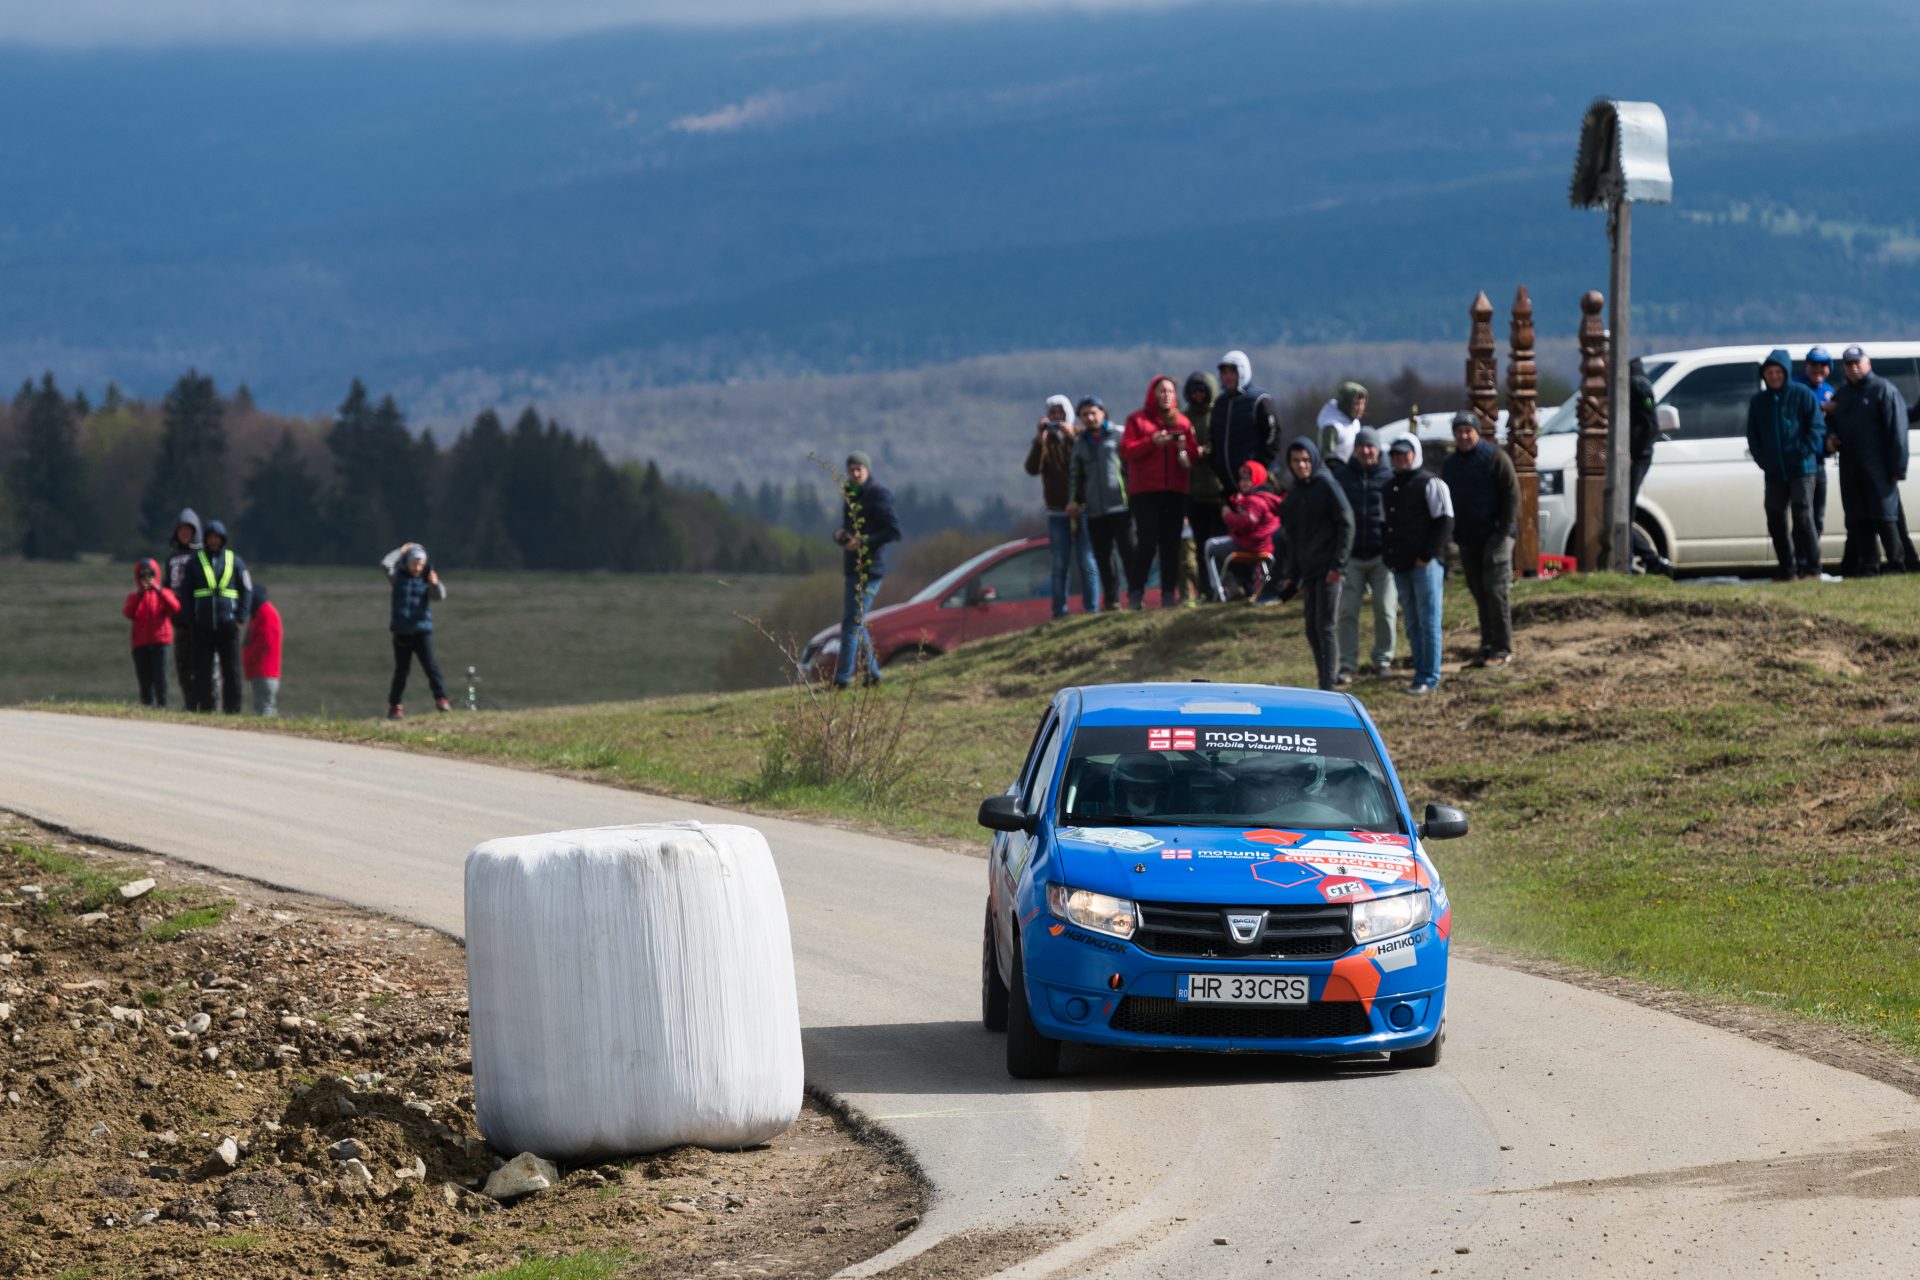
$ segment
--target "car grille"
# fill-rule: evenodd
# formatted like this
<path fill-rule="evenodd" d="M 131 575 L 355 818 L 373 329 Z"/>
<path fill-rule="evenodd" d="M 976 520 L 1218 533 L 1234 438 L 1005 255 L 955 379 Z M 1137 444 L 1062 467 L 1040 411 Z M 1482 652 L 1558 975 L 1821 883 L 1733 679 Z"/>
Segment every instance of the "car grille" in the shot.
<path fill-rule="evenodd" d="M 1124 997 L 1109 1023 L 1113 1030 L 1139 1034 L 1192 1038 L 1283 1039 L 1347 1038 L 1371 1034 L 1373 1030 L 1368 1013 L 1358 1002 L 1325 1002 L 1286 1006 L 1192 1004 L 1170 998 L 1131 996 Z"/>
<path fill-rule="evenodd" d="M 1341 955 L 1353 947 L 1349 932 L 1350 909 L 1342 905 L 1305 904 L 1262 907 L 1230 907 L 1214 905 L 1138 902 L 1140 920 L 1131 942 L 1150 954 L 1180 958 L 1227 959 L 1273 959 Z M 1266 911 L 1266 926 L 1251 944 L 1235 944 L 1228 933 L 1227 911 Z"/>

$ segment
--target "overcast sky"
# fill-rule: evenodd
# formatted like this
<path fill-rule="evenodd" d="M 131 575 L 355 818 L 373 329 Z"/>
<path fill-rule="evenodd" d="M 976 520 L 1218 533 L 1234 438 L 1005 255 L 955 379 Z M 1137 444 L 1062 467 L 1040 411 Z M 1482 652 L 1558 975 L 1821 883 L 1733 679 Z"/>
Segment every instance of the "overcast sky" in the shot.
<path fill-rule="evenodd" d="M 484 38 L 552 38 L 615 26 L 654 23 L 733 24 L 849 16 L 904 18 L 977 14 L 990 11 L 1097 10 L 1162 8 L 1195 0 L 57 0 L 5 0 L 0 5 L 0 43 L 75 46 L 110 46 L 221 42 L 302 43 L 423 36 Z"/>

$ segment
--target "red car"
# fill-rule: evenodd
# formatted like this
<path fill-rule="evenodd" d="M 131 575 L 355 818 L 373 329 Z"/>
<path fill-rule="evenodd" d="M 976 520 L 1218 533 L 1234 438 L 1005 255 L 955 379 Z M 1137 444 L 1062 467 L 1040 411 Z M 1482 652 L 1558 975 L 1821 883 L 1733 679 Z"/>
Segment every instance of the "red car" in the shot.
<path fill-rule="evenodd" d="M 866 621 L 882 666 L 906 655 L 944 653 L 964 643 L 1045 624 L 1051 617 L 1051 571 L 1048 539 L 1036 537 L 1007 542 L 977 555 L 943 575 L 906 601 L 871 610 Z M 803 652 L 802 668 L 816 671 L 831 669 L 839 652 L 840 625 L 836 624 L 814 635 Z M 1076 594 L 1069 607 L 1077 612 L 1080 607 Z"/>

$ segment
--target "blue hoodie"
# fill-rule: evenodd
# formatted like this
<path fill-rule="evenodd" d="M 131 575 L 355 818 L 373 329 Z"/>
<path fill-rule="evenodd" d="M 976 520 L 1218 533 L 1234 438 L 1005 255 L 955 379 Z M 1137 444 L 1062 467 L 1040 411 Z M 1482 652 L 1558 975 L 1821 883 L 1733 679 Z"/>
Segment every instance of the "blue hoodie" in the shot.
<path fill-rule="evenodd" d="M 1750 399 L 1746 433 L 1750 454 L 1769 479 L 1783 482 L 1816 473 L 1820 466 L 1824 422 L 1814 391 L 1804 384 L 1791 380 L 1792 359 L 1784 348 L 1775 348 L 1761 366 L 1777 365 L 1788 379 L 1777 392 L 1764 387 Z"/>

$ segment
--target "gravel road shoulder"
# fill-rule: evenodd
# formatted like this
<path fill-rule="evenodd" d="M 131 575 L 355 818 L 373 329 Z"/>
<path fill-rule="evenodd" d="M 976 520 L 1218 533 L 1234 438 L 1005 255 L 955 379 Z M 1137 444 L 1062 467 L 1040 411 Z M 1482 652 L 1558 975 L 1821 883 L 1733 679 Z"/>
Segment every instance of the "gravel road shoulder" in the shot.
<path fill-rule="evenodd" d="M 562 1169 L 556 1186 L 504 1202 L 483 1192 L 501 1157 L 481 1141 L 473 1116 L 463 952 L 445 936 L 321 899 L 273 890 L 141 854 L 106 851 L 0 813 L 0 1196 L 0 1275 L 242 1275 L 265 1278 L 339 1274 L 492 1275 L 530 1259 L 574 1258 L 579 1276 L 821 1276 L 890 1247 L 919 1220 L 926 1189 L 898 1153 L 811 1099 L 793 1130 L 764 1147 L 736 1153 L 683 1148 L 643 1158 Z"/>

